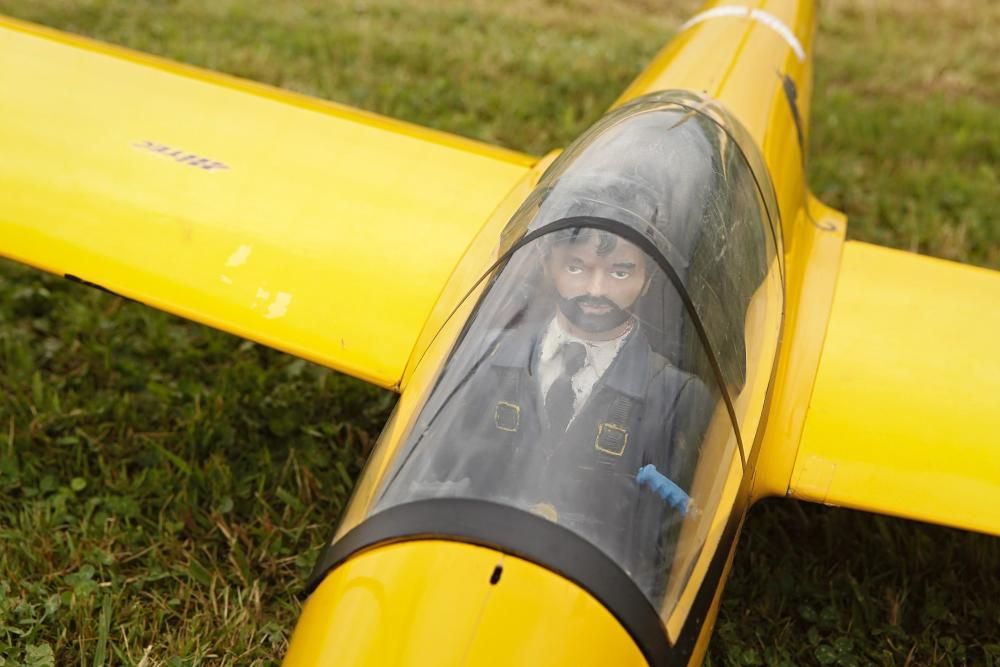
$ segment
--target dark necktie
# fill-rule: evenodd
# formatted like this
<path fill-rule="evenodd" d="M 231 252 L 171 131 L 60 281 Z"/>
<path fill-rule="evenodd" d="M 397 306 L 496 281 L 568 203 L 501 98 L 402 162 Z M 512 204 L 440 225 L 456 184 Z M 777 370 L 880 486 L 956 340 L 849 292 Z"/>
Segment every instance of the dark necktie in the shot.
<path fill-rule="evenodd" d="M 563 373 L 553 383 L 546 394 L 545 403 L 552 429 L 559 433 L 565 432 L 573 415 L 575 396 L 572 386 L 572 379 L 582 368 L 586 359 L 586 350 L 582 343 L 570 342 L 562 345 L 560 349 L 560 354 L 563 364 Z"/>

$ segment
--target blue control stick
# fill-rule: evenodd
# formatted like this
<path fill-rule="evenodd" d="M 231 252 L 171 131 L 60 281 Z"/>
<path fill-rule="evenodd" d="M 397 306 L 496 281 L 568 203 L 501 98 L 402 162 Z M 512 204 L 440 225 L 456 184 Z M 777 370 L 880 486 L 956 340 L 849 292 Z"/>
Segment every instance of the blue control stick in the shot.
<path fill-rule="evenodd" d="M 678 486 L 668 478 L 659 472 L 653 464 L 647 464 L 639 469 L 636 480 L 640 486 L 647 486 L 671 506 L 679 510 L 682 515 L 686 515 L 690 499 L 688 495 Z"/>

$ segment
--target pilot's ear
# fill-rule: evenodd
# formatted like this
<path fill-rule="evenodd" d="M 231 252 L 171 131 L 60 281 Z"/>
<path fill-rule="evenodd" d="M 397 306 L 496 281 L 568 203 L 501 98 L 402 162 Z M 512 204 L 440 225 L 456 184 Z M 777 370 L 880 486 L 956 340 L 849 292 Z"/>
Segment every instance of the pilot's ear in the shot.
<path fill-rule="evenodd" d="M 551 275 L 549 266 L 549 262 L 551 258 L 551 248 L 547 247 L 540 243 L 535 250 L 537 259 L 542 268 L 542 271 L 545 278 L 550 279 Z"/>
<path fill-rule="evenodd" d="M 651 284 L 653 280 L 653 276 L 652 272 L 648 272 L 645 283 L 640 293 L 640 297 L 644 297 L 648 292 L 650 288 Z"/>
<path fill-rule="evenodd" d="M 551 272 L 549 266 L 549 262 L 550 256 L 540 252 L 539 256 L 542 269 L 542 273 L 547 282 L 552 282 L 552 277 Z"/>

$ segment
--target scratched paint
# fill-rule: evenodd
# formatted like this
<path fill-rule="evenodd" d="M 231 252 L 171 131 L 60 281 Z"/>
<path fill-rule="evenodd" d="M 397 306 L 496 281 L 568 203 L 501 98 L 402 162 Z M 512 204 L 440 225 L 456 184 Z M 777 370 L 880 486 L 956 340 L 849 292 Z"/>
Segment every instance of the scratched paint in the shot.
<path fill-rule="evenodd" d="M 292 300 L 292 294 L 285 292 L 278 292 L 275 297 L 274 302 L 269 305 L 265 318 L 268 319 L 276 319 L 285 315 Z"/>
<path fill-rule="evenodd" d="M 267 308 L 264 314 L 264 319 L 276 319 L 282 317 L 286 314 L 293 297 L 291 293 L 280 291 L 276 292 L 272 301 L 272 292 L 260 286 L 256 291 L 254 303 L 251 306 L 251 310 L 257 310 L 258 306 L 263 306 Z"/>
<path fill-rule="evenodd" d="M 228 259 L 226 263 L 226 267 L 236 267 L 240 266 L 246 262 L 252 252 L 252 247 L 248 245 L 240 245 L 232 254 Z"/>

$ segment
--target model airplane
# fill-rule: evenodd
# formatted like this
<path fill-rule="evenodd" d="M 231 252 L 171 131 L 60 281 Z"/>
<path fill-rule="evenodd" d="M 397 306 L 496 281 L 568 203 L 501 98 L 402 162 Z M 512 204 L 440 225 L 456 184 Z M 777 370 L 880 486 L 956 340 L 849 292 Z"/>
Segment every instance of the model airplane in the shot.
<path fill-rule="evenodd" d="M 0 96 L 0 254 L 249 338 L 401 392 L 398 405 L 308 586 L 310 594 L 285 659 L 287 664 L 453 664 L 690 664 L 704 655 L 740 527 L 753 500 L 779 494 L 999 534 L 1000 452 L 996 445 L 1000 359 L 990 351 L 1000 318 L 1000 274 L 844 240 L 845 219 L 809 196 L 804 177 L 814 15 L 809 1 L 711 4 L 688 22 L 602 119 L 561 154 L 532 157 L 6 19 L 0 21 L 1 72 L 11 94 Z M 569 372 L 569 355 L 549 340 L 583 343 L 593 380 Z M 572 408 L 558 428 L 551 393 L 565 375 Z"/>

